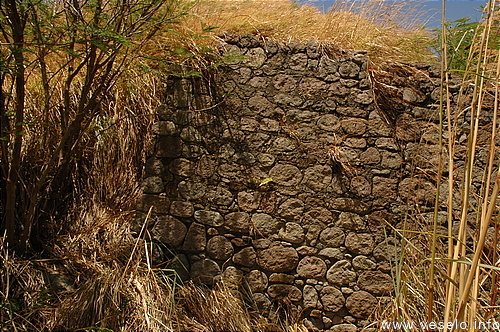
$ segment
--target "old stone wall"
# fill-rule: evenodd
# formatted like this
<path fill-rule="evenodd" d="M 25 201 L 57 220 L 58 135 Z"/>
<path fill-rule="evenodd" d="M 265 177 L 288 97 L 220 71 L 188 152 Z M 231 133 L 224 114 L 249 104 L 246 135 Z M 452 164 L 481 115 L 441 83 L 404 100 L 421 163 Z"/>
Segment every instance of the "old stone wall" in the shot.
<path fill-rule="evenodd" d="M 145 165 L 144 194 L 138 206 L 138 231 L 142 226 L 150 207 L 152 213 L 146 228 L 158 245 L 153 258 L 158 265 L 166 261 L 185 279 L 191 278 L 210 284 L 221 278 L 250 290 L 256 306 L 263 311 L 270 311 L 280 301 L 288 300 L 311 328 L 353 331 L 370 323 L 369 319 L 378 306 L 383 306 L 393 291 L 394 263 L 398 256 L 397 240 L 392 229 L 402 222 L 410 203 L 425 215 L 431 213 L 436 189 L 434 168 L 438 159 L 438 142 L 437 113 L 434 106 L 438 99 L 438 69 L 428 66 L 389 65 L 375 74 L 369 74 L 367 58 L 363 52 L 349 54 L 328 52 L 315 43 L 297 43 L 281 44 L 248 36 L 226 36 L 220 50 L 228 59 L 226 65 L 219 67 L 212 79 L 170 77 L 167 83 L 166 100 L 153 129 L 157 137 L 154 153 Z M 451 88 L 455 94 L 458 85 Z"/>

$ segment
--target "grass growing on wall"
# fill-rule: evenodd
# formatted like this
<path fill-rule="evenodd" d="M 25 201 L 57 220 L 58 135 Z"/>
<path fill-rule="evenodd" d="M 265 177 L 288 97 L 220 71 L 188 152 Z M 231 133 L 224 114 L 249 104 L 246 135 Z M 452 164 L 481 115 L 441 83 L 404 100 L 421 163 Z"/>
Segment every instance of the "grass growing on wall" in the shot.
<path fill-rule="evenodd" d="M 372 1 L 358 2 L 356 11 L 352 7 L 352 2 L 342 0 L 337 2 L 329 13 L 321 13 L 315 8 L 306 5 L 300 6 L 288 0 L 274 0 L 270 1 L 254 0 L 240 1 L 201 0 L 194 3 L 190 9 L 190 14 L 183 18 L 175 31 L 184 37 L 180 42 L 177 35 L 165 35 L 167 49 L 172 44 L 194 51 L 203 51 L 204 47 L 213 46 L 213 38 L 200 38 L 200 36 L 213 37 L 215 34 L 204 34 L 208 29 L 216 34 L 224 32 L 239 34 L 249 33 L 283 42 L 294 40 L 305 42 L 313 40 L 345 51 L 366 50 L 372 62 L 385 61 L 430 62 L 436 59 L 429 49 L 430 33 L 424 29 L 423 19 L 427 13 L 419 13 L 409 5 L 393 3 L 389 4 L 382 1 Z"/>

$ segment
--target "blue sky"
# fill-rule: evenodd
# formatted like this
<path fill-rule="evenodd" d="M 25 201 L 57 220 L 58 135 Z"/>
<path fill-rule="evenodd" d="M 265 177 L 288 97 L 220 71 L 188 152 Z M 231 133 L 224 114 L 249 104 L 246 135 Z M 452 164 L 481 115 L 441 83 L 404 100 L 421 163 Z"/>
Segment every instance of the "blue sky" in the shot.
<path fill-rule="evenodd" d="M 470 1 L 454 0 L 446 0 L 446 15 L 448 21 L 452 21 L 466 17 L 470 17 L 472 21 L 479 21 L 481 17 L 481 13 L 479 11 L 480 7 L 486 5 L 487 0 L 474 0 Z M 428 0 L 424 1 L 418 0 L 408 0 L 404 1 L 398 0 L 386 0 L 386 1 L 409 2 L 418 2 L 422 12 L 431 13 L 426 26 L 430 28 L 436 28 L 440 26 L 441 12 L 441 0 Z M 321 10 L 325 10 L 332 6 L 335 1 L 325 0 L 299 0 L 299 2 L 307 2 Z M 370 0 L 351 0 L 355 2 L 365 2 Z"/>

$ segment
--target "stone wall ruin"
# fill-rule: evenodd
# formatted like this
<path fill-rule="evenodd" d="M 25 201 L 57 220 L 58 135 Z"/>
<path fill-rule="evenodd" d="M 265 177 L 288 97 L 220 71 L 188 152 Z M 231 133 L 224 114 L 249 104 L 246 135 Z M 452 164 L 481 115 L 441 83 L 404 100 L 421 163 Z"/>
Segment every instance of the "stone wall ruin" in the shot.
<path fill-rule="evenodd" d="M 159 243 L 155 258 L 158 263 L 169 260 L 182 278 L 199 280 L 209 285 L 219 278 L 225 278 L 251 290 L 254 302 L 261 311 L 270 311 L 276 302 L 285 297 L 301 313 L 309 326 L 322 330 L 349 331 L 368 326 L 370 316 L 378 306 L 385 304 L 393 290 L 394 261 L 398 258 L 397 240 L 390 226 L 396 226 L 402 221 L 410 203 L 418 206 L 423 215 L 431 213 L 436 189 L 432 169 L 437 164 L 438 148 L 435 104 L 438 100 L 439 72 L 435 67 L 393 64 L 373 75 L 367 70 L 368 60 L 362 51 L 353 54 L 329 52 L 314 42 L 279 44 L 249 35 L 239 36 L 227 35 L 220 51 L 231 56 L 226 64 L 218 68 L 213 80 L 170 77 L 167 83 L 166 101 L 153 128 L 157 136 L 154 153 L 145 165 L 144 194 L 138 206 L 138 230 L 150 208 L 153 212 L 147 226 L 153 239 Z"/>

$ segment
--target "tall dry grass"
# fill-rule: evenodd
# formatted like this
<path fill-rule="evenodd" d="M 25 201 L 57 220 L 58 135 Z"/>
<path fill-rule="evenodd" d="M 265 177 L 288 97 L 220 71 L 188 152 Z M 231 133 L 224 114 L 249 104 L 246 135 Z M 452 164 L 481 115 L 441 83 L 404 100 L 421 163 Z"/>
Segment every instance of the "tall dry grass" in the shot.
<path fill-rule="evenodd" d="M 499 7 L 494 1 L 489 1 L 484 16 L 477 28 L 465 71 L 460 73 L 463 81 L 458 96 L 454 99 L 449 90 L 450 74 L 457 74 L 449 65 L 446 49 L 446 35 L 443 28 L 442 43 L 441 101 L 439 107 L 439 143 L 441 155 L 433 177 L 438 189 L 433 212 L 426 218 L 413 206 L 408 214 L 408 220 L 398 231 L 401 237 L 403 248 L 398 268 L 397 281 L 397 293 L 390 315 L 392 320 L 412 322 L 419 326 L 419 322 L 439 322 L 443 324 L 440 331 L 475 330 L 493 330 L 493 322 L 499 323 L 498 309 L 500 305 L 498 294 L 500 263 L 498 259 L 499 219 L 499 209 L 498 198 L 500 182 L 499 171 L 499 140 L 498 113 L 500 74 L 500 52 L 496 44 Z M 461 149 L 460 144 L 466 144 L 466 149 Z"/>

